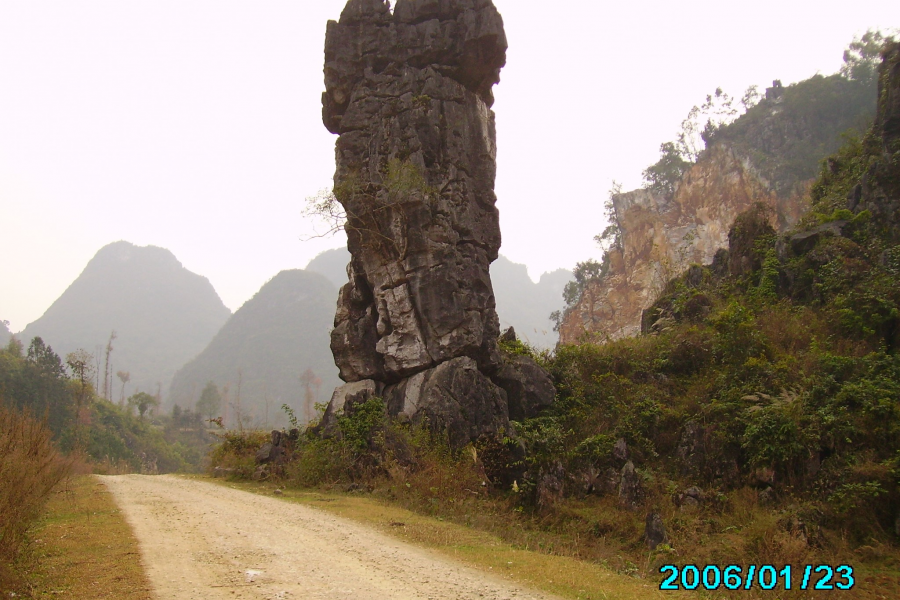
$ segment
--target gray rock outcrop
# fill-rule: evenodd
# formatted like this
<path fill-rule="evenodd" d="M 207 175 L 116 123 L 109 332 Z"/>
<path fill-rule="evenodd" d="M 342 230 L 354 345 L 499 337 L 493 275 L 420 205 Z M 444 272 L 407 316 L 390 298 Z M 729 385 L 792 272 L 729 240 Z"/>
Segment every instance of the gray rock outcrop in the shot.
<path fill-rule="evenodd" d="M 643 538 L 644 542 L 650 550 L 654 550 L 661 544 L 668 543 L 668 538 L 662 518 L 660 514 L 655 512 L 647 515 L 645 522 L 645 530 Z"/>
<path fill-rule="evenodd" d="M 342 379 L 350 386 L 362 385 L 385 398 L 390 412 L 445 429 L 455 447 L 508 426 L 509 414 L 506 392 L 492 380 L 503 365 L 498 347 L 499 323 L 489 269 L 500 248 L 499 216 L 495 204 L 496 141 L 492 89 L 505 62 L 507 45 L 501 17 L 490 0 L 399 0 L 392 12 L 384 0 L 349 0 L 338 22 L 329 22 L 326 35 L 323 121 L 330 132 L 338 134 L 333 194 L 345 211 L 350 260 L 347 283 L 340 291 L 331 346 Z M 325 429 L 349 394 L 339 388 L 323 423 Z"/>

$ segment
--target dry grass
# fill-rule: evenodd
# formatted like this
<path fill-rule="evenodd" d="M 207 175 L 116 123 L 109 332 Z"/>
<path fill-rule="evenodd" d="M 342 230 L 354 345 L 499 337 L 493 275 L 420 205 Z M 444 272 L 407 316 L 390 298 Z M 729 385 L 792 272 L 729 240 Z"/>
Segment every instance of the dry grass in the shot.
<path fill-rule="evenodd" d="M 50 431 L 45 424 L 15 410 L 0 404 L 0 591 L 14 588 L 22 581 L 17 565 L 26 542 L 29 529 L 40 513 L 51 491 L 71 470 L 71 460 L 62 458 L 52 444 Z"/>
<path fill-rule="evenodd" d="M 619 574 L 601 565 L 563 556 L 547 554 L 512 546 L 496 535 L 473 528 L 426 516 L 364 496 L 328 494 L 291 490 L 286 490 L 278 498 L 314 507 L 369 526 L 395 537 L 433 550 L 485 572 L 494 574 L 527 586 L 573 600 L 630 600 L 662 598 L 688 598 L 688 594 L 677 592 L 659 592 L 657 581 Z M 272 484 L 214 482 L 259 494 L 272 494 L 275 488 Z"/>
<path fill-rule="evenodd" d="M 153 600 L 153 596 L 142 566 L 137 543 L 130 528 L 104 485 L 92 476 L 80 476 L 69 480 L 55 491 L 47 505 L 45 514 L 34 531 L 34 540 L 29 555 L 28 581 L 30 598 L 55 598 L 62 597 L 74 600 L 92 600 L 106 598 L 120 600 Z"/>

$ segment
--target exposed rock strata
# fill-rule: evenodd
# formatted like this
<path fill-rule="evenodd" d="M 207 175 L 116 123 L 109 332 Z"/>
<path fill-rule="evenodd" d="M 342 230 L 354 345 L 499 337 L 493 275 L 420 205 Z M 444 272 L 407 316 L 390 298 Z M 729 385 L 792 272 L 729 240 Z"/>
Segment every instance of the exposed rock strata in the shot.
<path fill-rule="evenodd" d="M 728 232 L 736 217 L 759 201 L 772 207 L 778 229 L 783 230 L 796 222 L 809 204 L 805 193 L 780 198 L 750 161 L 722 143 L 714 147 L 683 177 L 673 197 L 660 196 L 643 189 L 617 195 L 613 199 L 616 221 L 621 231 L 622 248 L 610 251 L 610 272 L 602 280 L 588 283 L 579 302 L 567 312 L 560 330 L 560 342 L 564 344 L 578 343 L 586 339 L 603 342 L 640 334 L 642 314 L 656 299 L 668 280 L 681 274 L 690 264 L 711 264 L 717 251 L 728 246 Z"/>
<path fill-rule="evenodd" d="M 346 230 L 351 258 L 347 283 L 340 292 L 331 345 L 342 379 L 349 383 L 336 391 L 325 418 L 325 428 L 346 403 L 377 394 L 386 398 L 390 412 L 444 428 L 456 446 L 508 426 L 507 393 L 492 380 L 503 366 L 498 346 L 499 324 L 488 266 L 498 255 L 501 240 L 495 194 L 496 146 L 492 89 L 504 64 L 507 45 L 502 19 L 490 0 L 399 0 L 393 12 L 383 0 L 349 0 L 338 22 L 329 22 L 326 36 L 323 120 L 329 131 L 340 135 L 336 147 L 335 197 L 347 214 Z"/>

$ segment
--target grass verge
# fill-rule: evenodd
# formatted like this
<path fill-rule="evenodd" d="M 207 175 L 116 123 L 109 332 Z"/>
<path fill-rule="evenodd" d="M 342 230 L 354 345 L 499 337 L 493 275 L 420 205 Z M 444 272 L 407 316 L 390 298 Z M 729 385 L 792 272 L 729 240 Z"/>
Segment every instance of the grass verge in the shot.
<path fill-rule="evenodd" d="M 562 556 L 546 554 L 514 547 L 492 534 L 432 517 L 424 516 L 370 497 L 286 489 L 277 497 L 286 501 L 314 507 L 368 526 L 394 537 L 432 550 L 482 571 L 500 576 L 526 586 L 572 600 L 631 600 L 661 598 L 687 598 L 688 594 L 658 591 L 657 583 L 616 573 L 600 565 Z M 276 487 L 271 484 L 248 482 L 230 482 L 216 479 L 198 478 L 261 495 L 272 495 Z"/>
<path fill-rule="evenodd" d="M 118 600 L 152 600 L 153 596 L 141 563 L 137 542 L 129 526 L 104 485 L 93 476 L 81 476 L 70 479 L 56 489 L 47 505 L 45 513 L 33 531 L 33 541 L 27 557 L 28 571 L 27 579 L 31 599 L 63 597 L 74 600 L 93 600 L 112 597 Z"/>

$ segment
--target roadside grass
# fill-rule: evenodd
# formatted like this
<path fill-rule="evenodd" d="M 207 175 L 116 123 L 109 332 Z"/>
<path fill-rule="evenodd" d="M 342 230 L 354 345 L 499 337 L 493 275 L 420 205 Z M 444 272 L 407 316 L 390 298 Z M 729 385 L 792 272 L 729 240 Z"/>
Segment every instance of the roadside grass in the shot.
<path fill-rule="evenodd" d="M 723 596 L 707 594 L 659 591 L 655 581 L 619 574 L 602 565 L 516 547 L 505 542 L 495 535 L 434 517 L 425 516 L 369 497 L 289 489 L 284 489 L 278 499 L 320 509 L 371 527 L 396 538 L 431 549 L 444 556 L 455 559 L 477 569 L 535 589 L 573 600 L 638 600 L 658 598 L 718 598 Z M 277 487 L 270 483 L 242 482 L 196 477 L 203 480 L 261 495 L 271 496 Z"/>
<path fill-rule="evenodd" d="M 25 558 L 26 577 L 31 599 L 63 597 L 74 600 L 92 600 L 106 598 L 126 600 L 154 600 L 142 566 L 138 546 L 131 529 L 104 485 L 93 476 L 85 475 L 69 479 L 58 487 L 47 504 L 44 514 L 33 529 L 31 546 Z"/>

